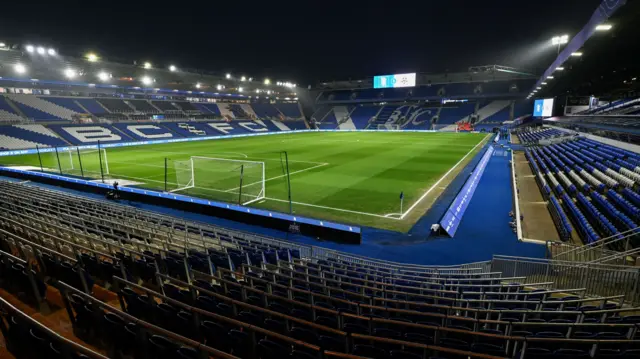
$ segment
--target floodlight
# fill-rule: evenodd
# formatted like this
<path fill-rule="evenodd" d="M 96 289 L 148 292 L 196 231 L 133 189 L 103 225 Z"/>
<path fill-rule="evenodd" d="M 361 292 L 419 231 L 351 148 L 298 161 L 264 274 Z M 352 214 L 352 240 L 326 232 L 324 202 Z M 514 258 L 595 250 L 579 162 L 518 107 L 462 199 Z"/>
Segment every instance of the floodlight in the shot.
<path fill-rule="evenodd" d="M 567 44 L 569 41 L 569 35 L 563 35 L 561 36 L 556 36 L 552 38 L 552 44 L 555 45 L 560 45 Z"/>
<path fill-rule="evenodd" d="M 270 79 L 266 78 L 264 81 L 265 86 L 266 85 L 270 85 L 271 82 Z"/>
<path fill-rule="evenodd" d="M 243 92 L 243 88 L 241 87 L 239 87 L 238 90 L 238 92 L 242 93 Z"/>
<path fill-rule="evenodd" d="M 267 94 L 271 94 L 271 92 L 273 91 L 269 90 L 268 89 Z"/>
<path fill-rule="evenodd" d="M 37 50 L 38 54 L 43 55 L 47 52 L 46 51 L 45 48 L 40 46 L 40 47 L 37 48 Z"/>
<path fill-rule="evenodd" d="M 32 53 L 36 50 L 35 49 L 33 45 L 28 45 L 24 48 L 26 48 L 27 52 Z"/>
<path fill-rule="evenodd" d="M 198 89 L 202 88 L 201 87 L 201 84 L 200 83 L 196 83 L 195 87 Z"/>
<path fill-rule="evenodd" d="M 547 76 L 547 79 L 554 79 L 554 76 Z"/>
<path fill-rule="evenodd" d="M 7 45 L 5 43 L 1 42 L 0 43 L 0 47 L 4 47 Z"/>
<path fill-rule="evenodd" d="M 601 25 L 597 25 L 595 29 L 597 31 L 607 31 L 611 29 L 612 27 L 612 25 L 608 24 L 599 24 Z"/>
<path fill-rule="evenodd" d="M 146 76 L 143 76 L 141 79 L 142 83 L 145 85 L 150 85 L 153 81 L 150 77 Z"/>
<path fill-rule="evenodd" d="M 172 65 L 171 66 L 170 64 L 169 69 L 171 72 L 175 72 L 177 70 L 176 66 Z"/>
<path fill-rule="evenodd" d="M 103 72 L 98 73 L 98 78 L 102 81 L 108 81 L 111 76 L 111 75 L 103 71 Z"/>
<path fill-rule="evenodd" d="M 152 64 L 149 62 L 145 62 L 143 66 L 146 69 L 150 69 L 152 68 Z"/>
<path fill-rule="evenodd" d="M 218 90 L 219 91 L 223 89 L 223 86 L 219 84 L 216 86 L 217 91 Z"/>
<path fill-rule="evenodd" d="M 564 67 L 558 67 L 557 66 L 556 71 L 563 71 L 564 69 Z"/>
<path fill-rule="evenodd" d="M 256 89 L 255 91 L 256 93 L 260 93 L 260 89 Z"/>
<path fill-rule="evenodd" d="M 535 89 L 540 90 L 542 89 L 542 87 L 538 87 Z"/>
<path fill-rule="evenodd" d="M 547 82 L 542 82 L 541 85 L 547 85 Z"/>
<path fill-rule="evenodd" d="M 86 56 L 87 60 L 90 62 L 94 62 L 98 61 L 98 56 L 96 54 L 92 53 L 88 53 Z"/>
<path fill-rule="evenodd" d="M 225 79 L 230 79 L 231 78 L 231 74 L 227 73 L 225 77 L 227 78 Z"/>
<path fill-rule="evenodd" d="M 573 52 L 571 55 L 571 56 L 576 57 L 580 57 L 584 54 L 581 52 Z"/>
<path fill-rule="evenodd" d="M 77 72 L 74 70 L 70 68 L 69 68 L 65 70 L 64 73 L 67 78 L 72 79 L 76 77 L 77 76 Z"/>
<path fill-rule="evenodd" d="M 14 66 L 14 71 L 19 74 L 24 74 L 27 70 L 25 66 L 23 64 L 19 63 L 15 65 Z"/>
<path fill-rule="evenodd" d="M 242 82 L 246 81 L 246 77 L 244 76 L 242 76 L 241 79 Z"/>
<path fill-rule="evenodd" d="M 57 55 L 56 54 L 56 53 L 55 49 L 51 48 L 50 47 L 47 51 L 48 55 L 53 56 Z"/>

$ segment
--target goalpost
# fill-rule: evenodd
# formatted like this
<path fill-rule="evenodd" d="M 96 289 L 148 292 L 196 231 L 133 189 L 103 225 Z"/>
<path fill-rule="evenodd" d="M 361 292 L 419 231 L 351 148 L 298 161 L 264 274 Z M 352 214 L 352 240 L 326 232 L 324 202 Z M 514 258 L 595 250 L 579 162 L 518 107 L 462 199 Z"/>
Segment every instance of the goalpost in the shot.
<path fill-rule="evenodd" d="M 378 124 L 377 126 L 377 130 L 386 131 L 397 131 L 401 130 L 400 125 L 396 124 Z"/>
<path fill-rule="evenodd" d="M 51 152 L 52 160 L 55 166 L 60 172 L 69 174 L 80 175 L 87 177 L 105 175 L 109 174 L 109 169 L 107 152 L 105 148 L 95 149 L 81 149 L 77 147 L 71 147 L 63 151 L 59 150 Z"/>
<path fill-rule="evenodd" d="M 175 173 L 175 182 L 176 188 L 168 192 L 178 192 L 183 191 L 195 193 L 206 193 L 207 197 L 218 198 L 225 201 L 234 202 L 245 205 L 261 200 L 265 198 L 265 162 L 239 160 L 231 159 L 193 156 L 186 160 L 173 161 L 173 169 Z"/>

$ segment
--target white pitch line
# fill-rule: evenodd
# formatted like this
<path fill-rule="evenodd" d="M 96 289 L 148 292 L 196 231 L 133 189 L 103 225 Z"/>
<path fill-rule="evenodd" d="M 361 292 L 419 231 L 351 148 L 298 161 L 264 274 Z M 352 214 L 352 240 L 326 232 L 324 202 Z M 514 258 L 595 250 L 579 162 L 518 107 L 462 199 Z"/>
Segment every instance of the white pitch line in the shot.
<path fill-rule="evenodd" d="M 244 185 L 243 184 L 243 188 L 246 187 L 254 185 L 259 184 L 284 177 L 287 175 L 285 174 L 269 178 L 263 181 L 259 181 Z M 299 173 L 328 165 L 330 164 L 328 163 L 323 163 L 318 165 L 307 168 L 289 173 L 289 175 L 291 175 Z M 238 187 L 227 190 L 226 191 L 226 192 L 230 192 L 238 190 L 241 187 Z"/>
<path fill-rule="evenodd" d="M 478 143 L 448 171 L 433 185 L 429 189 L 411 206 L 401 215 L 400 219 L 404 219 L 406 215 L 410 213 L 432 190 L 437 187 L 439 183 L 443 181 L 446 176 L 447 176 L 467 157 L 481 144 L 485 143 L 484 139 Z"/>
<path fill-rule="evenodd" d="M 357 214 L 370 216 L 382 218 L 387 219 L 399 220 L 399 218 L 394 218 L 386 217 L 383 215 L 375 214 L 364 212 L 350 210 L 339 208 L 325 206 L 310 204 L 302 202 L 291 201 L 291 203 L 299 205 L 312 207 L 325 209 L 337 211 Z M 265 197 L 266 200 L 278 201 L 279 202 L 289 203 L 289 201 L 276 198 L 269 197 Z"/>

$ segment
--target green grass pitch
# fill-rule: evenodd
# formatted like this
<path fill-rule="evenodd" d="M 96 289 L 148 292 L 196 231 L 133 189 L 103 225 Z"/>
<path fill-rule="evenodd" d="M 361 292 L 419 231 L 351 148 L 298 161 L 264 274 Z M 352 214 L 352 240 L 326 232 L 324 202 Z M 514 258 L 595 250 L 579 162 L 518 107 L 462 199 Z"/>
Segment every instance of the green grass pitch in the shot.
<path fill-rule="evenodd" d="M 264 162 L 266 199 L 254 202 L 251 206 L 285 212 L 289 211 L 287 182 L 281 159 L 281 151 L 288 153 L 293 212 L 298 215 L 407 232 L 464 166 L 479 151 L 488 135 L 463 133 L 361 132 L 318 132 L 249 137 L 112 148 L 106 149 L 110 178 L 137 182 L 139 187 L 164 190 L 164 161 L 168 158 L 168 190 L 172 190 L 185 180 L 180 168 L 180 161 L 188 161 L 191 156 L 197 156 L 248 161 Z M 228 164 L 206 161 L 195 161 L 195 187 L 178 193 L 228 202 L 238 202 L 239 169 L 241 162 Z M 85 176 L 99 178 L 100 166 L 97 152 L 81 152 L 81 160 L 67 152 L 59 154 L 63 172 L 78 175 L 81 161 Z M 38 155 L 0 157 L 0 165 L 39 166 Z M 243 181 L 245 197 L 257 194 L 256 173 L 253 167 L 247 165 Z M 41 154 L 43 167 L 57 173 L 58 166 L 55 153 Z M 400 192 L 404 192 L 404 206 L 400 213 Z"/>

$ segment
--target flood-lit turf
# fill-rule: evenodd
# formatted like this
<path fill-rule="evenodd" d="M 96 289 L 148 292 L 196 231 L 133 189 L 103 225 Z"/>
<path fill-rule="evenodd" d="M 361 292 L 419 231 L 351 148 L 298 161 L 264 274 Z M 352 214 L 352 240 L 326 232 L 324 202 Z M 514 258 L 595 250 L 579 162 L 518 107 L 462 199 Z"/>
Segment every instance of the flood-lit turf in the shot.
<path fill-rule="evenodd" d="M 437 186 L 440 190 L 449 183 L 454 175 L 480 148 L 479 143 L 487 136 L 483 134 L 452 133 L 356 132 L 334 133 L 321 132 L 278 135 L 114 148 L 106 149 L 110 178 L 126 179 L 142 183 L 141 187 L 165 189 L 165 158 L 168 158 L 167 186 L 170 191 L 184 182 L 184 175 L 176 175 L 175 161 L 188 161 L 191 156 L 198 156 L 265 162 L 266 198 L 250 205 L 285 212 L 289 211 L 287 182 L 283 170 L 282 151 L 287 151 L 294 213 L 317 218 L 404 231 L 409 229 L 428 207 L 421 202 L 401 219 L 385 218 L 385 216 L 400 217 L 400 192 L 404 192 L 404 213 L 429 189 L 458 163 L 457 167 Z M 238 202 L 239 173 L 240 163 L 236 166 L 206 161 L 195 161 L 195 187 L 179 193 L 229 202 Z M 100 162 L 97 151 L 92 151 L 70 156 L 68 152 L 59 152 L 60 164 L 65 173 L 80 175 L 80 160 L 86 176 L 100 178 Z M 246 166 L 243 181 L 243 201 L 258 193 L 255 170 L 252 166 Z M 0 157 L 0 163 L 4 165 L 26 165 L 39 166 L 38 155 Z M 42 166 L 56 172 L 59 167 L 54 153 L 41 154 Z"/>

